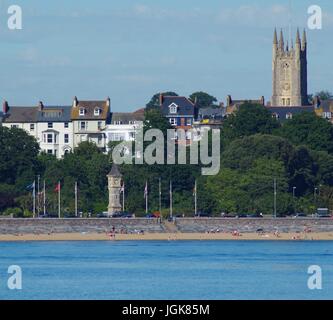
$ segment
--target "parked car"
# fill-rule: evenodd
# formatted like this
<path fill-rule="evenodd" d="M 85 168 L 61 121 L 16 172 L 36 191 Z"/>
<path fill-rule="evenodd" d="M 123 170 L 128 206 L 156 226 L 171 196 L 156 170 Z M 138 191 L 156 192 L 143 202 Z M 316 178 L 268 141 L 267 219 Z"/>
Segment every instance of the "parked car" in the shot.
<path fill-rule="evenodd" d="M 205 212 L 199 212 L 194 216 L 197 217 L 210 217 L 211 215 L 209 213 Z"/>
<path fill-rule="evenodd" d="M 95 216 L 98 218 L 108 218 L 108 214 L 103 212 L 104 213 L 99 213 Z"/>
<path fill-rule="evenodd" d="M 294 218 L 299 218 L 306 217 L 308 216 L 304 213 L 296 213 L 294 216 Z"/>
<path fill-rule="evenodd" d="M 133 218 L 133 214 L 132 213 L 119 211 L 120 212 L 116 212 L 112 214 L 112 218 Z"/>

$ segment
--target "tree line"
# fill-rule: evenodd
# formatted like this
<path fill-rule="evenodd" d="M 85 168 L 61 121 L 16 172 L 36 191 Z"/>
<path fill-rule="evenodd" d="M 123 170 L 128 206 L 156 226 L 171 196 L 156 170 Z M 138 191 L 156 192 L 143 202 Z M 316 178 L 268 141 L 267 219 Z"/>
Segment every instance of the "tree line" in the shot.
<path fill-rule="evenodd" d="M 152 212 L 159 210 L 159 181 L 162 181 L 161 197 L 163 212 L 167 214 L 169 206 L 169 185 L 173 181 L 173 208 L 174 214 L 194 215 L 193 188 L 197 180 L 198 210 L 217 215 L 223 213 L 254 213 L 273 214 L 273 180 L 277 180 L 277 214 L 292 214 L 296 212 L 313 213 L 317 207 L 327 207 L 333 210 L 333 125 L 326 120 L 318 117 L 313 113 L 301 113 L 282 124 L 275 119 L 267 109 L 260 105 L 245 103 L 235 114 L 225 119 L 221 132 L 221 170 L 217 176 L 201 176 L 201 165 L 122 165 L 120 169 L 124 177 L 125 185 L 126 210 L 139 216 L 145 214 L 144 188 L 147 180 L 149 187 L 149 207 Z M 40 153 L 39 146 L 36 140 L 20 129 L 0 127 L 0 211 L 2 215 L 32 216 L 32 195 L 26 188 L 39 176 L 41 184 L 45 179 L 47 194 L 47 212 L 57 213 L 57 194 L 54 190 L 58 181 L 62 183 L 62 214 L 74 214 L 74 184 L 78 181 L 79 190 L 78 201 L 79 211 L 97 213 L 105 211 L 108 204 L 107 176 L 112 164 L 111 155 L 102 153 L 93 143 L 83 142 L 71 153 L 59 160 L 52 156 Z M 153 127 L 165 131 L 171 127 L 157 108 L 146 108 L 146 119 L 143 130 Z"/>

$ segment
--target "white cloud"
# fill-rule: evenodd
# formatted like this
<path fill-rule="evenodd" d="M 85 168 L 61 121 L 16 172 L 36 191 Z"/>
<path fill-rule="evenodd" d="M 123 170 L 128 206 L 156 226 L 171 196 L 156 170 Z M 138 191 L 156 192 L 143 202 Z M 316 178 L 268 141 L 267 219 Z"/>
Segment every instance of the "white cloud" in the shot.
<path fill-rule="evenodd" d="M 240 25 L 241 26 L 262 26 L 273 25 L 278 24 L 279 25 L 288 23 L 288 7 L 281 5 L 276 5 L 265 7 L 254 5 L 247 5 L 245 6 L 241 6 L 237 8 L 223 8 L 217 16 L 217 22 L 221 24 L 228 24 L 234 26 Z"/>

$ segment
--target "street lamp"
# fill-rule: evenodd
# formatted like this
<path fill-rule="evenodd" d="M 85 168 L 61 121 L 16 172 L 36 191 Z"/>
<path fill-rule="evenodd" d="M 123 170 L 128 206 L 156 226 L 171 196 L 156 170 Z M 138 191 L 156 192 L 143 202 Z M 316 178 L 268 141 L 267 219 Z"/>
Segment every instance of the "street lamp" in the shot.
<path fill-rule="evenodd" d="M 314 202 L 316 213 L 316 217 L 318 215 L 317 208 L 317 194 L 318 188 L 314 188 Z"/>
<path fill-rule="evenodd" d="M 295 192 L 297 188 L 298 187 L 293 187 L 293 198 L 295 201 Z"/>

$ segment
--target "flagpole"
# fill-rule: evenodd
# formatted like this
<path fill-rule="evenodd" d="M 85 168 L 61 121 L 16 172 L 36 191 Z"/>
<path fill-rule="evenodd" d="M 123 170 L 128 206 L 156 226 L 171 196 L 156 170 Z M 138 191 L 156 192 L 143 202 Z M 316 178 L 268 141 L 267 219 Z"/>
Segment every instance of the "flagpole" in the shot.
<path fill-rule="evenodd" d="M 172 181 L 170 181 L 170 218 L 173 218 L 173 190 Z"/>
<path fill-rule="evenodd" d="M 75 185 L 75 216 L 78 217 L 78 183 L 76 180 Z"/>
<path fill-rule="evenodd" d="M 159 212 L 161 217 L 162 213 L 162 205 L 161 198 L 162 194 L 161 187 L 161 178 L 159 178 Z"/>
<path fill-rule="evenodd" d="M 61 184 L 59 180 L 58 187 L 58 216 L 60 220 L 61 217 Z"/>
<path fill-rule="evenodd" d="M 43 186 L 43 211 L 45 217 L 46 214 L 46 186 L 45 181 L 44 179 Z"/>
<path fill-rule="evenodd" d="M 38 175 L 37 178 L 37 214 L 39 218 L 40 212 L 40 201 L 41 203 L 40 198 L 40 175 Z"/>
<path fill-rule="evenodd" d="M 149 210 L 148 205 L 148 182 L 146 182 L 146 213 L 147 215 Z"/>
<path fill-rule="evenodd" d="M 197 179 L 195 182 L 195 195 L 194 193 L 195 197 L 195 216 L 197 216 Z"/>
<path fill-rule="evenodd" d="M 36 218 L 36 181 L 34 181 L 33 188 L 33 218 Z"/>
<path fill-rule="evenodd" d="M 122 198 L 123 202 L 123 212 L 125 212 L 125 184 L 123 181 L 123 191 L 122 189 L 123 193 L 123 200 Z"/>

